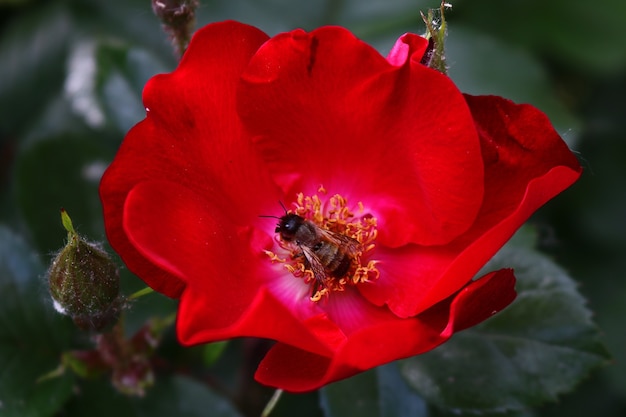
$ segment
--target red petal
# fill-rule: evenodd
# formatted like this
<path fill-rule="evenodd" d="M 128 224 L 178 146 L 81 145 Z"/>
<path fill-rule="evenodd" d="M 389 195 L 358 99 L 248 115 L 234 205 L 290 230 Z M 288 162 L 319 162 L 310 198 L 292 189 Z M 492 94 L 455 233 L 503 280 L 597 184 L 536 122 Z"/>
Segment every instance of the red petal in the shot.
<path fill-rule="evenodd" d="M 128 195 L 125 208 L 124 227 L 130 241 L 147 260 L 186 284 L 181 300 L 177 325 L 179 337 L 182 343 L 193 344 L 244 336 L 252 336 L 275 339 L 324 354 L 330 354 L 332 346 L 344 339 L 343 333 L 322 313 L 303 319 L 287 308 L 263 287 L 269 278 L 261 273 L 267 257 L 249 251 L 250 234 L 230 221 L 228 214 L 222 212 L 208 199 L 175 183 L 163 181 L 139 183 Z"/>
<path fill-rule="evenodd" d="M 482 202 L 483 172 L 479 141 L 464 98 L 448 78 L 419 64 L 426 40 L 415 36 L 403 36 L 409 50 L 402 65 L 393 65 L 373 49 L 342 28 L 324 27 L 308 34 L 300 30 L 276 36 L 261 47 L 245 72 L 238 96 L 240 114 L 245 125 L 256 138 L 256 142 L 275 179 L 289 195 L 323 186 L 332 194 L 341 191 L 354 202 L 361 201 L 379 216 L 379 242 L 395 247 L 410 242 L 429 244 L 444 244 L 468 229 Z"/>
<path fill-rule="evenodd" d="M 332 382 L 345 378 L 379 365 L 398 359 L 415 355 L 430 350 L 444 341 L 435 331 L 414 319 L 396 321 L 380 327 L 370 327 L 365 331 L 353 335 L 332 358 L 320 355 L 281 343 L 276 344 L 268 353 L 259 366 L 255 375 L 258 382 L 293 392 L 304 392 L 314 390 Z"/>
<path fill-rule="evenodd" d="M 517 105 L 509 100 L 492 96 L 478 97 L 466 96 L 474 117 L 481 140 L 485 162 L 485 200 L 476 222 L 470 230 L 450 245 L 449 250 L 460 253 L 449 266 L 444 275 L 431 289 L 424 299 L 444 297 L 449 294 L 450 286 L 462 285 L 461 277 L 474 275 L 502 246 L 538 208 L 570 186 L 580 177 L 582 170 L 575 157 L 554 129 L 545 114 L 530 105 Z"/>
<path fill-rule="evenodd" d="M 463 287 L 537 209 L 576 181 L 580 175 L 581 169 L 575 157 L 553 129 L 545 115 L 532 106 L 515 104 L 499 97 L 466 97 L 474 116 L 477 129 L 480 135 L 485 163 L 485 198 L 483 206 L 472 228 L 450 244 L 438 247 L 409 246 L 398 252 L 397 258 L 392 250 L 379 249 L 383 260 L 380 265 L 381 277 L 374 285 L 359 287 L 363 295 L 377 305 L 388 304 L 390 309 L 402 317 L 410 317 L 446 298 Z"/>
<path fill-rule="evenodd" d="M 190 345 L 240 337 L 256 337 L 276 340 L 322 355 L 330 355 L 345 338 L 344 334 L 323 313 L 304 320 L 298 317 L 265 288 L 260 288 L 246 306 L 232 305 L 232 300 L 221 297 L 219 291 L 212 297 L 198 296 L 200 290 L 205 292 L 206 288 L 189 286 L 183 294 L 178 314 L 177 331 L 179 340 L 186 345 Z M 206 304 L 209 300 L 213 304 Z"/>
<path fill-rule="evenodd" d="M 452 298 L 441 303 L 417 318 L 407 319 L 398 319 L 387 322 L 368 323 L 363 329 L 351 335 L 332 358 L 318 355 L 280 343 L 274 346 L 260 364 L 255 376 L 259 382 L 294 392 L 310 391 L 332 382 L 348 377 L 371 368 L 391 361 L 416 355 L 431 350 L 451 337 L 453 333 L 474 325 L 488 318 L 508 305 L 515 298 L 514 277 L 510 270 L 499 270 L 471 283 Z"/>
<path fill-rule="evenodd" d="M 128 193 L 136 184 L 147 181 L 163 179 L 181 184 L 200 195 L 213 198 L 216 205 L 230 206 L 232 215 L 249 219 L 275 207 L 277 196 L 268 176 L 251 149 L 235 111 L 235 90 L 240 75 L 250 58 L 268 37 L 253 27 L 233 22 L 225 22 L 207 26 L 196 33 L 176 72 L 171 74 L 156 76 L 148 82 L 144 91 L 144 100 L 149 116 L 128 133 L 115 159 L 103 177 L 100 189 L 107 235 L 112 246 L 122 257 L 128 267 L 155 289 L 171 297 L 179 297 L 184 284 L 145 259 L 129 241 L 122 228 L 123 208 Z M 163 238 L 167 238 L 168 230 L 162 230 Z M 256 201 L 263 196 L 266 203 Z"/>
<path fill-rule="evenodd" d="M 125 202 L 124 213 L 124 228 L 129 240 L 145 259 L 188 285 L 193 285 L 197 282 L 205 286 L 206 298 L 217 297 L 229 300 L 230 308 L 219 317 L 226 321 L 232 320 L 227 313 L 241 310 L 250 302 L 259 287 L 259 279 L 252 274 L 257 261 L 242 243 L 246 237 L 245 230 L 230 221 L 227 215 L 214 205 L 210 199 L 176 183 L 161 180 L 143 182 L 135 186 L 129 193 Z"/>
<path fill-rule="evenodd" d="M 422 37 L 409 33 L 407 33 L 398 39 L 390 51 L 387 57 L 387 61 L 393 65 L 398 66 L 404 66 L 413 54 L 416 60 L 425 54 L 429 43 Z"/>
<path fill-rule="evenodd" d="M 472 282 L 461 290 L 454 298 L 450 307 L 450 319 L 446 328 L 442 333 L 442 337 L 450 337 L 457 332 L 476 325 L 499 312 L 512 303 L 516 297 L 515 284 L 515 277 L 511 269 L 503 269 L 489 273 L 477 280 Z"/>

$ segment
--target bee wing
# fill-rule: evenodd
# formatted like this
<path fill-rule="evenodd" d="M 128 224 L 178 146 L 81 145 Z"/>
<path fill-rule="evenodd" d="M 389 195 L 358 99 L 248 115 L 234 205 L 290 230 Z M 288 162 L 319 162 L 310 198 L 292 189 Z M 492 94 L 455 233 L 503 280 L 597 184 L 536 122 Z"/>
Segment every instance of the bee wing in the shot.
<path fill-rule="evenodd" d="M 300 246 L 301 249 L 306 261 L 307 265 L 306 265 L 313 273 L 316 282 L 323 285 L 325 281 L 327 275 L 324 266 L 319 258 L 311 248 L 304 246 Z"/>
<path fill-rule="evenodd" d="M 320 235 L 323 239 L 341 247 L 344 252 L 350 256 L 355 256 L 357 253 L 362 251 L 362 247 L 360 243 L 355 239 L 351 237 L 338 233 L 326 230 L 320 228 L 319 231 Z"/>

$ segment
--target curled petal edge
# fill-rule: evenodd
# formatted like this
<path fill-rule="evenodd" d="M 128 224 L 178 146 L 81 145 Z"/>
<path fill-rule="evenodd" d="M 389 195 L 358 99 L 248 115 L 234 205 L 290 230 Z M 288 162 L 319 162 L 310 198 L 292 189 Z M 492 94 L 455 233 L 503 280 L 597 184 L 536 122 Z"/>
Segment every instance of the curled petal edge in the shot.
<path fill-rule="evenodd" d="M 281 343 L 276 344 L 261 362 L 255 375 L 258 382 L 292 392 L 307 392 L 391 361 L 416 355 L 429 351 L 448 340 L 454 333 L 481 322 L 507 306 L 515 299 L 515 278 L 511 269 L 503 269 L 492 272 L 477 280 L 471 282 L 454 296 L 421 315 L 411 319 L 400 319 L 395 323 L 380 328 L 366 329 L 347 340 L 331 357 L 318 355 L 314 353 Z"/>

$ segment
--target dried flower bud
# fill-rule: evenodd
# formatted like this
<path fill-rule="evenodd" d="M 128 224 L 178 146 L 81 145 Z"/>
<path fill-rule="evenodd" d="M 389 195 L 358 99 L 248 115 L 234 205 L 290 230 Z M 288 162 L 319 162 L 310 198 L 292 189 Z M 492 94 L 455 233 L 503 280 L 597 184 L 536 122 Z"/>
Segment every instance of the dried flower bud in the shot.
<path fill-rule="evenodd" d="M 152 0 L 152 5 L 153 11 L 160 19 L 163 23 L 169 26 L 175 26 L 186 25 L 194 19 L 195 10 L 198 5 L 198 0 Z"/>
<path fill-rule="evenodd" d="M 66 352 L 62 355 L 62 365 L 72 371 L 77 375 L 83 378 L 94 378 L 99 376 L 108 370 L 108 366 L 102 359 L 99 352 L 95 350 L 77 350 Z"/>
<path fill-rule="evenodd" d="M 180 56 L 184 52 L 191 37 L 192 30 L 195 22 L 195 11 L 198 6 L 198 0 L 152 0 L 152 9 L 156 16 L 161 20 L 165 31 L 171 38 L 177 53 Z"/>
<path fill-rule="evenodd" d="M 155 381 L 155 377 L 154 372 L 150 363 L 145 357 L 134 357 L 129 360 L 125 367 L 113 369 L 111 380 L 115 389 L 119 392 L 125 395 L 142 397 L 145 395 L 146 389 L 154 385 Z"/>
<path fill-rule="evenodd" d="M 121 305 L 119 277 L 118 269 L 106 252 L 96 244 L 88 242 L 79 236 L 74 230 L 70 218 L 63 209 L 61 213 L 63 225 L 68 232 L 68 242 L 55 258 L 48 271 L 48 276 L 50 291 L 55 307 L 58 311 L 71 317 L 77 326 L 85 330 L 100 330 L 117 319 Z"/>

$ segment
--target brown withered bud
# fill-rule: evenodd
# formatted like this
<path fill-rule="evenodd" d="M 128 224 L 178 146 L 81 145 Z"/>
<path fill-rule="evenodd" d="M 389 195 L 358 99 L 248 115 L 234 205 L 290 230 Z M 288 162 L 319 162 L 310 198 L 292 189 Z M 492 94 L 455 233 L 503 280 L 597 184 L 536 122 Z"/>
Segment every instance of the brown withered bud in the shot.
<path fill-rule="evenodd" d="M 92 379 L 108 375 L 113 386 L 119 393 L 129 396 L 142 397 L 155 382 L 155 373 L 153 367 L 153 356 L 164 334 L 174 322 L 175 316 L 171 315 L 164 318 L 153 318 L 149 320 L 133 335 L 129 339 L 125 335 L 122 324 L 118 323 L 106 331 L 92 335 L 93 348 L 86 350 L 72 350 L 63 354 L 60 366 L 39 378 L 39 382 L 64 375 L 68 370 L 83 378 Z"/>
<path fill-rule="evenodd" d="M 146 389 L 152 386 L 155 381 L 155 377 L 150 358 L 154 350 L 142 345 L 142 349 L 137 349 L 133 342 L 135 338 L 143 338 L 142 334 L 150 329 L 146 326 L 130 339 L 125 339 L 121 326 L 117 325 L 113 328 L 111 332 L 100 334 L 95 337 L 96 349 L 101 359 L 111 371 L 111 381 L 115 389 L 124 395 L 141 397 L 145 395 Z"/>
<path fill-rule="evenodd" d="M 153 11 L 163 24 L 163 29 L 171 38 L 177 54 L 181 56 L 185 50 L 189 42 L 195 21 L 195 12 L 198 5 L 198 0 L 152 0 L 152 7 Z"/>
<path fill-rule="evenodd" d="M 107 253 L 96 244 L 86 241 L 75 232 L 66 210 L 61 210 L 62 223 L 68 232 L 68 241 L 66 245 L 58 254 L 52 263 L 48 271 L 48 277 L 50 292 L 56 310 L 71 317 L 77 326 L 85 330 L 100 330 L 116 321 L 121 307 L 119 271 Z"/>

